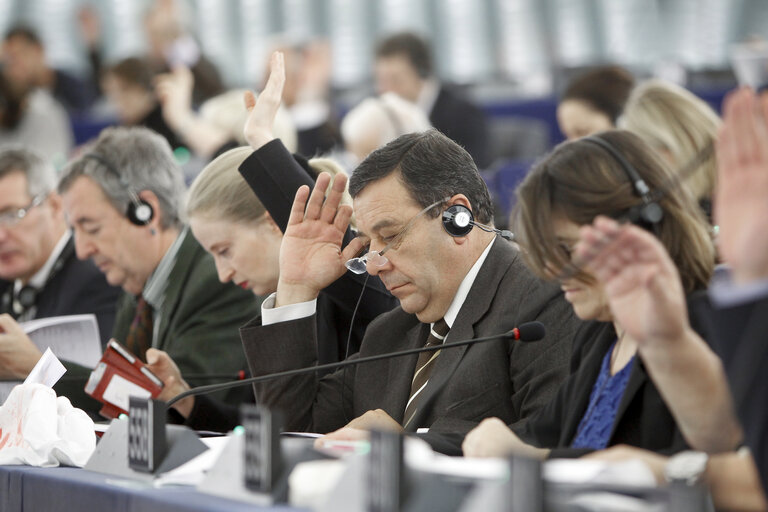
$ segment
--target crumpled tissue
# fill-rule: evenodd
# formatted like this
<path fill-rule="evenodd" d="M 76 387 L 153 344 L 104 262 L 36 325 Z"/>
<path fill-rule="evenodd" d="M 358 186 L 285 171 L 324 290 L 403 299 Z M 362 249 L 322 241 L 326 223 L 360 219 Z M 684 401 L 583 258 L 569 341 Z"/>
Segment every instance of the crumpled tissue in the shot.
<path fill-rule="evenodd" d="M 45 467 L 64 465 L 82 467 L 87 461 L 95 449 L 96 439 L 93 422 L 84 411 L 73 407 L 67 397 L 58 397 L 50 387 L 37 383 L 26 383 L 16 386 L 0 409 L 0 465 L 18 464 Z"/>

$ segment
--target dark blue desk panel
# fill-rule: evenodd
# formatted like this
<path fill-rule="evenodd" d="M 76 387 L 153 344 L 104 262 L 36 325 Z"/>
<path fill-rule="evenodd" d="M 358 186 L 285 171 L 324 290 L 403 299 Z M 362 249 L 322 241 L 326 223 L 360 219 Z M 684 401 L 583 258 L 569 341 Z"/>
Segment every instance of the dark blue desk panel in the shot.
<path fill-rule="evenodd" d="M 272 507 L 262 507 L 199 493 L 191 487 L 171 487 L 155 488 L 90 472 L 77 468 L 37 468 L 25 466 L 0 466 L 0 512 L 71 511 L 96 512 L 100 511 L 119 512 L 137 512 L 141 511 L 164 512 L 190 512 L 207 511 L 238 512 L 242 511 L 299 512 L 305 510 L 283 505 L 276 505 Z"/>

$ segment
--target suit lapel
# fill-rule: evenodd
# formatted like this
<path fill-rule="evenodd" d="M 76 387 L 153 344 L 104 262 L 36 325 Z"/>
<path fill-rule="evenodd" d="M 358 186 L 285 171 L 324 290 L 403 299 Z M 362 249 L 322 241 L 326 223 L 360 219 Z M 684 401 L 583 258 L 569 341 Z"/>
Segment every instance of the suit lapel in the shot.
<path fill-rule="evenodd" d="M 510 257 L 510 253 L 515 251 L 511 246 L 502 240 L 496 239 L 473 284 L 461 308 L 447 337 L 445 342 L 452 342 L 466 340 L 476 337 L 475 327 L 489 309 L 495 296 L 502 277 L 517 256 Z M 435 367 L 421 399 L 422 406 L 416 412 L 411 425 L 416 426 L 426 423 L 425 419 L 431 415 L 434 403 L 440 392 L 455 373 L 470 345 L 466 345 L 442 351 L 435 362 Z"/>
<path fill-rule="evenodd" d="M 193 237 L 190 231 L 187 230 L 183 236 L 185 237 L 178 252 L 172 269 L 168 276 L 167 285 L 165 292 L 162 309 L 161 322 L 157 330 L 157 339 L 153 342 L 158 348 L 162 348 L 164 344 L 160 345 L 160 340 L 164 340 L 171 324 L 174 314 L 182 297 L 182 290 L 185 284 L 195 257 L 195 251 L 199 247 Z"/>
<path fill-rule="evenodd" d="M 597 331 L 589 329 L 585 330 L 583 335 L 588 338 L 584 341 L 592 345 L 579 363 L 578 369 L 572 370 L 582 375 L 580 379 L 574 383 L 575 393 L 570 394 L 570 403 L 566 404 L 567 412 L 564 417 L 563 427 L 561 433 L 560 444 L 564 446 L 570 446 L 578 433 L 578 427 L 588 407 L 591 393 L 597 380 L 605 353 L 616 339 L 616 335 L 612 323 L 595 323 Z M 580 340 L 573 343 L 578 346 Z"/>
<path fill-rule="evenodd" d="M 648 377 L 641 359 L 636 354 L 631 372 L 614 419 L 609 439 L 612 439 L 620 422 L 635 396 L 638 392 L 643 384 L 648 381 Z"/>

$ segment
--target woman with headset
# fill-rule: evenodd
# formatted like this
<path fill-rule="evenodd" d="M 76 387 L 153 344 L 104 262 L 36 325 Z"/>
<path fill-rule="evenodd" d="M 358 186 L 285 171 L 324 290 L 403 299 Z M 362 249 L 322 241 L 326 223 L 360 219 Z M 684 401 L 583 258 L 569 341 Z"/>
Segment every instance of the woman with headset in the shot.
<path fill-rule="evenodd" d="M 518 189 L 518 203 L 515 214 L 516 237 L 530 266 L 541 276 L 557 279 L 578 317 L 588 321 L 575 337 L 570 376 L 561 386 L 556 397 L 523 425 L 507 426 L 497 419 L 487 419 L 467 435 L 462 446 L 467 456 L 500 456 L 512 453 L 540 457 L 576 457 L 620 443 L 655 451 L 676 452 L 691 444 L 709 443 L 724 450 L 734 448 L 740 441 L 741 432 L 735 421 L 724 421 L 719 440 L 701 439 L 703 430 L 693 422 L 682 422 L 670 412 L 655 380 L 663 379 L 664 389 L 676 388 L 682 392 L 697 384 L 697 378 L 723 378 L 721 367 L 715 363 L 711 368 L 712 376 L 671 375 L 660 364 L 653 367 L 646 365 L 646 346 L 639 344 L 614 317 L 608 305 L 606 292 L 572 255 L 582 225 L 590 224 L 599 214 L 638 225 L 655 234 L 671 256 L 679 272 L 691 311 L 695 308 L 697 292 L 706 288 L 714 266 L 714 250 L 704 219 L 691 193 L 677 186 L 662 161 L 638 136 L 625 131 L 611 131 L 561 144 L 530 172 Z M 690 322 L 704 339 L 708 335 L 694 316 Z M 711 396 L 711 404 L 729 404 L 727 397 Z"/>

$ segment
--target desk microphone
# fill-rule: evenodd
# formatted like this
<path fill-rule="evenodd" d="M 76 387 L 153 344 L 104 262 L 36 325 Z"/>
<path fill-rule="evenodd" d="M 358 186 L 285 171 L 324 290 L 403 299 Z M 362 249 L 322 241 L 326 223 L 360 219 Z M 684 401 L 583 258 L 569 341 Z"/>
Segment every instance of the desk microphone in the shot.
<path fill-rule="evenodd" d="M 181 393 L 167 402 L 166 407 L 170 408 L 174 404 L 185 397 L 210 393 L 243 385 L 256 383 L 283 377 L 287 377 L 328 370 L 332 370 L 348 366 L 425 352 L 442 350 L 462 346 L 501 339 L 528 342 L 538 341 L 545 336 L 545 326 L 537 321 L 525 323 L 507 332 L 490 336 L 477 338 L 454 342 L 450 342 L 439 345 L 410 349 L 347 360 L 339 362 L 313 366 L 263 375 L 235 381 L 196 387 Z"/>

